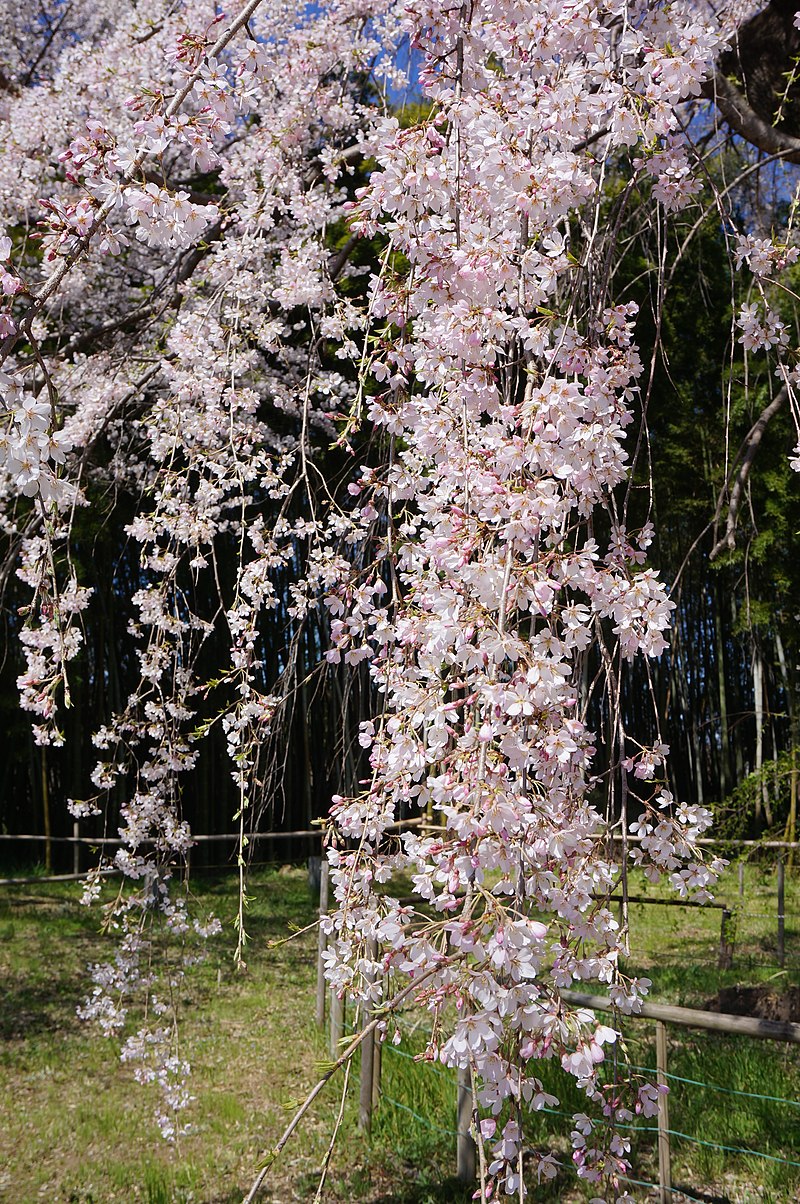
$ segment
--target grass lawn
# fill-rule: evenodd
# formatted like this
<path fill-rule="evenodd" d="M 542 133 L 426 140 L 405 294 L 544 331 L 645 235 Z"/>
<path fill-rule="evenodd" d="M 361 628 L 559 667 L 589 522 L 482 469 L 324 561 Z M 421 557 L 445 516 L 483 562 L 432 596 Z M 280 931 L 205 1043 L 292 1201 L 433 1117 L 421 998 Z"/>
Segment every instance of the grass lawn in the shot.
<path fill-rule="evenodd" d="M 113 940 L 97 933 L 98 913 L 79 907 L 73 884 L 5 888 L 0 904 L 0 1199 L 18 1204 L 42 1200 L 86 1204 L 140 1200 L 149 1204 L 195 1201 L 204 1204 L 240 1201 L 264 1154 L 279 1133 L 293 1103 L 313 1084 L 324 1047 L 312 1015 L 313 935 L 268 951 L 268 939 L 287 936 L 290 923 L 309 923 L 315 915 L 302 870 L 260 875 L 254 884 L 249 923 L 254 942 L 247 975 L 234 974 L 231 959 L 235 880 L 197 884 L 203 898 L 226 921 L 227 937 L 216 938 L 206 962 L 193 968 L 184 983 L 183 1052 L 193 1066 L 192 1134 L 173 1149 L 162 1141 L 153 1117 L 156 1090 L 137 1086 L 118 1058 L 119 1043 L 98 1038 L 74 1013 L 87 988 L 86 964 L 113 954 Z M 310 1118 L 275 1179 L 275 1200 L 305 1199 L 290 1188 L 319 1164 L 327 1142 L 328 1106 Z"/>
<path fill-rule="evenodd" d="M 119 1063 L 117 1042 L 98 1039 L 74 1012 L 87 989 L 86 964 L 110 956 L 114 940 L 97 932 L 98 914 L 79 907 L 73 884 L 4 887 L 0 896 L 0 1200 L 10 1203 L 105 1204 L 115 1201 L 172 1204 L 232 1204 L 239 1201 L 299 1100 L 316 1080 L 326 1044 L 313 1022 L 316 940 L 314 931 L 270 949 L 268 942 L 313 921 L 315 913 L 304 870 L 285 867 L 254 875 L 247 974 L 235 975 L 231 961 L 234 878 L 195 880 L 195 891 L 226 923 L 227 937 L 216 938 L 206 962 L 192 968 L 183 985 L 183 1053 L 193 1066 L 192 1133 L 174 1149 L 161 1140 L 153 1116 L 155 1095 L 133 1083 L 130 1070 Z M 672 1198 L 774 1204 L 800 1199 L 800 1169 L 772 1159 L 800 1160 L 800 1108 L 729 1093 L 736 1090 L 800 1101 L 800 1048 L 670 1028 L 671 1128 L 687 1136 L 673 1141 L 673 1182 L 687 1192 Z M 355 1126 L 357 1086 L 354 1075 L 324 1200 L 389 1204 L 457 1204 L 472 1195 L 454 1182 L 454 1079 L 448 1070 L 416 1064 L 412 1054 L 425 1043 L 421 1030 L 383 1054 L 382 1098 L 368 1145 Z M 633 968 L 653 979 L 653 997 L 674 1003 L 701 1006 L 724 985 L 770 983 L 778 992 L 800 980 L 800 874 L 787 874 L 786 968 L 776 967 L 775 876 L 747 867 L 745 898 L 736 913 L 736 946 L 732 970 L 716 970 L 720 913 L 642 905 L 631 908 Z M 263 1201 L 312 1200 L 338 1107 L 341 1082 L 333 1081 L 267 1178 Z M 530 1134 L 534 1144 L 568 1153 L 569 1117 L 549 1114 L 537 1116 Z M 643 1021 L 629 1021 L 624 1030 L 630 1061 L 644 1068 L 654 1066 L 654 1028 Z M 567 1160 L 555 1186 L 531 1191 L 531 1198 L 552 1204 L 585 1199 Z M 636 1178 L 652 1183 L 657 1176 L 654 1133 L 632 1131 Z M 583 1108 L 582 1100 L 556 1068 L 545 1064 L 543 1078 L 561 1100 L 557 1113 Z M 719 897 L 737 903 L 736 872 L 731 870 Z M 718 1144 L 758 1151 L 768 1158 L 719 1150 Z M 636 1198 L 654 1198 L 645 1187 L 635 1187 Z M 694 1080 L 726 1090 L 714 1090 L 678 1080 Z"/>

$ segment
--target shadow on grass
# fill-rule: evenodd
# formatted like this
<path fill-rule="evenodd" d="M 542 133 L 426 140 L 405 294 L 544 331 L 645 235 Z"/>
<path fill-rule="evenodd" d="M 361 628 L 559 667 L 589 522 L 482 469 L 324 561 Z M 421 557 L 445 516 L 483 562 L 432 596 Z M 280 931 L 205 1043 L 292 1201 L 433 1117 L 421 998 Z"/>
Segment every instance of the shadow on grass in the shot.
<path fill-rule="evenodd" d="M 97 912 L 79 907 L 76 884 L 43 888 L 42 895 L 14 891 L 0 901 L 0 1041 L 18 1041 L 77 1028 L 76 1010 L 92 986 L 86 968 L 89 963 L 113 958 L 115 947 L 113 941 L 97 932 Z M 264 948 L 274 941 L 285 941 L 292 931 L 314 921 L 315 912 L 305 879 L 277 871 L 255 875 L 249 888 L 250 899 L 246 920 L 248 933 L 255 946 Z M 199 913 L 214 909 L 231 932 L 237 903 L 229 874 L 192 880 L 192 888 Z M 306 972 L 307 953 L 292 944 L 281 948 L 280 966 L 283 979 L 294 983 Z M 193 984 L 194 1003 L 209 993 L 202 973 Z M 212 965 L 218 950 L 213 945 L 209 950 Z"/>
<path fill-rule="evenodd" d="M 369 1204 L 466 1204 L 474 1199 L 474 1187 L 468 1187 L 454 1178 L 435 1185 L 410 1184 L 404 1189 L 387 1194 L 372 1195 Z M 528 1183 L 529 1189 L 540 1204 L 555 1204 L 563 1199 L 570 1186 L 574 1189 L 575 1183 L 567 1177 L 559 1174 L 556 1179 L 546 1184 Z M 677 1186 L 672 1189 L 677 1193 L 691 1191 L 691 1197 L 706 1204 L 733 1204 L 729 1196 L 699 1191 L 695 1188 Z"/>
<path fill-rule="evenodd" d="M 33 985 L 24 976 L 16 981 L 6 981 L 0 990 L 0 1040 L 11 1041 L 77 1027 L 76 1010 L 87 993 L 87 983 L 85 979 L 69 978 Z"/>
<path fill-rule="evenodd" d="M 410 1183 L 388 1194 L 374 1195 L 370 1204 L 465 1204 L 473 1198 L 474 1188 L 461 1182 L 453 1177 L 435 1184 Z"/>

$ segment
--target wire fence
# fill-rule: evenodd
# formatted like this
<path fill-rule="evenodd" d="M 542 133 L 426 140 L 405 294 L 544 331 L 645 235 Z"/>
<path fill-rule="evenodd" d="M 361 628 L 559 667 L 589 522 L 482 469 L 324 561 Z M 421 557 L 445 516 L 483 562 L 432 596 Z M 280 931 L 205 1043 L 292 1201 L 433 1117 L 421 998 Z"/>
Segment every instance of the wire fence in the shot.
<path fill-rule="evenodd" d="M 362 1053 L 359 1124 L 369 1132 L 376 1105 L 396 1110 L 437 1138 L 456 1139 L 456 1176 L 465 1183 L 475 1181 L 476 1165 L 469 1071 L 446 1069 L 427 1058 L 423 1052 L 410 1052 L 387 1041 L 376 1047 L 374 1030 L 368 1039 L 374 1043 L 367 1058 Z M 656 1066 L 632 1060 L 625 1064 L 625 1073 L 641 1074 L 656 1083 L 711 1093 L 752 1105 L 762 1104 L 796 1114 L 800 1101 L 774 1092 L 749 1090 L 670 1070 L 667 1063 L 667 1024 L 706 1029 L 733 1036 L 800 1043 L 800 1024 L 645 1003 L 637 1020 L 656 1021 Z M 727 1158 L 752 1159 L 792 1174 L 800 1169 L 800 1154 L 794 1147 L 771 1149 L 701 1132 L 691 1132 L 670 1123 L 668 1096 L 659 1096 L 657 1124 L 631 1118 L 630 1122 L 595 1120 L 596 1125 L 613 1127 L 647 1143 L 654 1137 L 658 1156 L 658 1181 L 631 1177 L 626 1182 L 657 1191 L 660 1204 L 675 1203 L 680 1199 L 702 1202 L 710 1199 L 672 1182 L 672 1147 L 681 1145 Z M 344 1001 L 331 993 L 330 1032 L 331 1051 L 336 1050 L 345 1030 L 354 1031 L 344 1017 Z M 432 1115 L 426 1115 L 417 1090 L 424 1077 L 439 1081 L 438 1102 L 432 1106 Z M 567 991 L 561 992 L 567 1004 L 613 1011 L 609 1000 Z M 383 1057 L 420 1067 L 417 1082 L 407 1074 L 381 1077 Z M 545 1106 L 535 1112 L 575 1124 L 575 1112 Z M 316 1016 L 324 1024 L 326 990 L 321 972 L 324 941 L 321 935 L 319 961 L 323 1008 Z M 327 912 L 327 876 L 324 866 L 320 897 L 320 914 Z M 443 1112 L 451 1109 L 457 1118 L 455 1128 L 443 1122 Z M 774 1144 L 765 1132 L 764 1145 Z M 411 1094 L 402 1099 L 404 1085 Z M 615 1013 L 615 1026 L 621 1020 Z M 561 1166 L 572 1166 L 566 1159 Z"/>
<path fill-rule="evenodd" d="M 666 1131 L 669 1137 L 693 1146 L 739 1157 L 752 1157 L 794 1169 L 800 1167 L 800 1161 L 749 1147 L 704 1139 L 675 1128 L 670 1128 Z M 458 1130 L 432 1120 L 407 1103 L 382 1090 L 380 1096 L 381 1106 L 386 1106 L 403 1113 L 424 1130 L 439 1137 L 457 1140 L 461 1135 Z M 800 1107 L 800 1101 L 753 1092 L 744 1092 L 670 1073 L 669 1079 L 702 1088 L 793 1107 Z M 680 1199 L 699 1204 L 706 1204 L 709 1197 L 694 1194 L 690 1189 L 682 1185 L 669 1186 L 666 1190 L 668 1197 L 674 1201 Z M 661 1194 L 665 1186 L 652 1180 L 622 1175 L 623 1182 Z M 625 1123 L 614 1126 L 634 1134 L 659 1136 L 659 1126 Z M 574 1123 L 574 1113 L 543 1106 L 540 1113 Z M 394 1056 L 416 1061 L 415 1057 L 388 1044 L 385 1049 Z M 455 1087 L 455 1078 L 426 1063 L 423 1070 L 426 1075 L 431 1073 L 445 1075 Z M 637 1069 L 656 1076 L 655 1068 L 631 1066 Z M 562 1170 L 574 1170 L 568 1161 L 561 1161 Z"/>
<path fill-rule="evenodd" d="M 307 855 L 310 846 L 317 849 L 308 860 L 320 859 L 322 839 L 325 835 L 324 825 L 322 821 L 314 828 L 298 830 L 274 830 L 226 833 L 192 834 L 186 863 L 191 860 L 191 849 L 226 843 L 232 845 L 231 860 L 225 863 L 209 864 L 192 863 L 192 872 L 213 870 L 239 871 L 237 858 L 242 842 L 248 851 L 260 844 L 265 844 L 268 851 L 288 841 L 290 849 L 297 857 L 301 849 Z M 0 878 L 0 887 L 38 883 L 77 881 L 83 879 L 88 871 L 81 867 L 81 850 L 102 851 L 125 845 L 125 840 L 121 837 L 80 835 L 80 823 L 75 820 L 72 836 L 59 836 L 36 834 L 19 834 L 0 832 L 0 848 L 16 842 L 38 846 L 43 844 L 48 851 L 47 864 L 50 864 L 49 850 L 52 845 L 70 846 L 72 850 L 72 873 L 38 873 Z M 391 833 L 420 827 L 424 822 L 420 816 L 391 823 L 386 830 Z M 256 862 L 249 853 L 247 859 L 248 867 L 282 862 L 274 857 Z M 139 846 L 149 848 L 160 843 L 156 837 L 145 837 L 138 842 Z M 104 865 L 100 871 L 107 875 L 124 872 L 113 865 Z"/>
<path fill-rule="evenodd" d="M 693 1079 L 678 1075 L 668 1071 L 664 1071 L 665 1078 L 685 1084 L 704 1088 L 718 1093 L 776 1103 L 792 1107 L 800 1108 L 800 1101 L 732 1088 L 725 1087 L 701 1080 Z M 630 1064 L 630 1069 L 639 1072 L 654 1076 L 658 1073 L 657 1068 L 639 1066 L 635 1064 Z"/>
<path fill-rule="evenodd" d="M 615 1126 L 648 1139 L 653 1136 L 731 1157 L 755 1159 L 794 1171 L 800 1169 L 800 1150 L 797 1158 L 724 1139 L 717 1140 L 662 1123 L 656 1125 L 634 1122 Z M 402 1091 L 386 1089 L 387 1084 L 381 1085 L 380 1054 L 416 1065 L 423 1062 L 420 1056 L 387 1042 L 381 1044 L 376 1058 L 378 1086 L 370 1085 L 369 1098 L 408 1116 L 416 1123 L 438 1137 L 464 1141 L 464 1126 L 452 1127 L 445 1123 L 440 1110 L 427 1117 L 412 1095 L 411 1102 L 402 1098 Z M 665 1064 L 655 1066 L 631 1062 L 628 1068 L 637 1073 L 685 1087 L 755 1103 L 763 1103 L 789 1110 L 793 1116 L 800 1107 L 800 1100 L 781 1095 L 742 1089 L 669 1070 Z M 704 1202 L 704 1196 L 694 1195 L 684 1187 L 672 1187 L 661 1173 L 658 1184 L 645 1179 L 629 1178 L 631 1184 L 659 1191 L 662 1199 L 684 1198 L 690 1201 Z M 446 1081 L 454 1113 L 456 1109 L 457 1078 L 453 1071 L 426 1060 L 420 1066 L 420 1074 Z M 775 920 L 800 915 L 784 905 L 781 911 L 752 911 L 748 904 L 745 918 Z M 575 1113 L 545 1107 L 540 1110 L 544 1115 L 573 1122 Z M 204 872 L 230 870 L 229 863 L 201 867 Z M 338 1020 L 340 1032 L 354 1029 L 345 1023 L 343 1011 Z M 47 880 L 38 875 L 27 881 L 41 883 Z M 327 910 L 327 900 L 320 896 L 321 911 Z M 280 863 L 260 861 L 253 865 L 271 865 Z M 331 1007 L 331 1020 L 334 1021 L 335 1005 Z M 230 839 L 227 834 L 219 839 Z"/>
<path fill-rule="evenodd" d="M 718 902 L 702 905 L 690 900 L 644 895 L 628 896 L 629 907 L 646 906 L 692 909 L 703 907 L 707 913 L 719 911 L 720 921 L 716 960 L 719 969 L 732 969 L 735 960 L 742 966 L 782 970 L 800 968 L 800 958 L 786 955 L 787 920 L 795 935 L 800 931 L 800 911 L 786 906 L 784 860 L 776 862 L 776 905 L 773 911 L 754 909 L 750 898 L 744 903 L 745 862 L 738 862 L 738 896 L 728 902 Z M 73 873 L 16 875 L 0 878 L 0 887 L 81 881 L 87 872 L 81 869 L 81 848 L 104 849 L 123 844 L 121 837 L 80 835 L 80 823 L 75 820 L 72 836 L 0 833 L 0 847 L 9 842 L 29 842 L 72 846 Z M 266 843 L 269 852 L 285 841 L 317 844 L 324 834 L 321 826 L 304 830 L 252 832 L 245 835 L 252 850 L 260 843 Z M 226 842 L 238 847 L 240 833 L 194 834 L 193 845 L 200 847 Z M 735 843 L 750 851 L 751 847 L 780 850 L 780 856 L 800 846 L 798 842 L 775 841 L 765 842 L 740 841 Z M 232 853 L 231 861 L 192 865 L 192 873 L 239 872 Z M 418 817 L 393 824 L 394 829 L 413 827 L 427 828 L 425 821 Z M 251 856 L 248 866 L 255 868 L 279 862 L 270 857 L 257 860 Z M 103 877 L 123 872 L 107 863 L 99 870 Z M 767 931 L 753 931 L 754 926 L 774 925 L 774 942 Z M 706 964 L 706 959 L 694 953 L 693 960 L 697 965 Z M 609 904 L 622 903 L 620 899 L 611 897 L 601 900 Z M 145 845 L 156 843 L 151 839 L 141 842 Z"/>
<path fill-rule="evenodd" d="M 755 1158 L 794 1169 L 800 1169 L 800 1161 L 761 1149 L 711 1140 L 671 1127 L 663 1129 L 656 1125 L 598 1120 L 594 1124 L 624 1130 L 629 1133 L 657 1136 L 662 1134 L 693 1146 L 739 1157 Z M 664 1075 L 670 1081 L 731 1096 L 794 1108 L 800 1108 L 800 1100 L 752 1091 L 746 1091 L 665 1071 Z M 382 1089 L 380 1095 L 381 1104 L 402 1111 L 428 1132 L 452 1138 L 459 1138 L 459 1131 L 433 1121 L 408 1104 Z M 386 1042 L 385 1052 L 420 1066 L 421 1074 L 432 1074 L 447 1079 L 455 1089 L 455 1075 Z M 678 1196 L 702 1204 L 708 1197 L 694 1195 L 685 1186 L 667 1188 L 670 1197 Z M 544 1106 L 536 1112 L 574 1123 L 575 1113 Z M 624 1181 L 660 1192 L 665 1185 L 656 1182 L 625 1176 Z M 631 1063 L 628 1069 L 648 1075 L 655 1081 L 659 1073 L 658 1068 Z"/>
<path fill-rule="evenodd" d="M 689 1201 L 693 1204 L 708 1204 L 708 1196 L 696 1196 L 683 1187 L 677 1187 L 670 1190 L 674 1196 L 680 1196 L 684 1199 Z M 621 1176 L 622 1181 L 638 1186 L 646 1187 L 656 1191 L 660 1191 L 660 1185 L 650 1181 L 633 1178 L 629 1176 Z"/>

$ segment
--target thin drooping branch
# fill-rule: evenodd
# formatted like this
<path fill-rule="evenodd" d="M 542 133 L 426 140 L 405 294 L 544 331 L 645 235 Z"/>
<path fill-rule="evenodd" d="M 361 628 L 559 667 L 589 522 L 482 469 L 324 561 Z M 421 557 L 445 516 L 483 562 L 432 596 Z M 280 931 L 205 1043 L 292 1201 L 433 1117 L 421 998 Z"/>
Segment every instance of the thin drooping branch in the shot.
<path fill-rule="evenodd" d="M 708 559 L 713 561 L 725 550 L 732 551 L 735 547 L 735 531 L 743 494 L 756 455 L 765 431 L 771 420 L 785 403 L 788 397 L 788 389 L 785 384 L 762 412 L 745 439 L 740 450 L 740 461 L 738 471 L 730 495 L 724 535 L 716 539 Z M 723 495 L 721 493 L 715 518 L 715 536 L 723 504 Z"/>
<path fill-rule="evenodd" d="M 84 330 L 75 332 L 64 346 L 64 353 L 70 355 L 97 348 L 99 342 L 110 335 L 133 330 L 138 323 L 159 315 L 175 305 L 180 296 L 181 286 L 191 279 L 197 267 L 221 237 L 224 225 L 223 221 L 217 221 L 205 231 L 200 242 L 189 251 L 181 253 L 153 288 L 150 300 L 130 311 Z"/>
<path fill-rule="evenodd" d="M 257 1176 L 243 1200 L 242 1204 L 252 1204 L 270 1169 L 314 1101 L 334 1075 L 349 1062 L 366 1037 L 374 1031 L 385 1019 L 387 1014 L 393 1011 L 423 985 L 425 981 L 433 976 L 435 970 L 430 970 L 413 981 L 405 988 L 396 994 L 389 1004 L 384 1006 L 377 1015 L 356 1034 L 339 1057 L 329 1067 L 322 1075 L 295 1113 L 284 1132 L 271 1151 L 266 1163 Z"/>

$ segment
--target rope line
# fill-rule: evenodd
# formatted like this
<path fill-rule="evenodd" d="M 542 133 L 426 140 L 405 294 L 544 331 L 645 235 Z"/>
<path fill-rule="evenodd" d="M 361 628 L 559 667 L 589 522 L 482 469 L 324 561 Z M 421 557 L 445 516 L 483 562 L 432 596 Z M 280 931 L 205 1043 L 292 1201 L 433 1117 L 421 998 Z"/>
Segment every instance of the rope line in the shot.
<path fill-rule="evenodd" d="M 668 1129 L 670 1135 L 696 1145 L 746 1156 L 753 1156 L 774 1162 L 800 1168 L 800 1162 L 744 1147 L 733 1147 L 722 1143 L 712 1142 L 675 1130 Z M 666 1077 L 676 1081 L 729 1094 L 800 1107 L 800 1102 L 787 1099 L 731 1089 L 677 1075 L 667 1072 Z M 409 1107 L 383 1095 L 392 1105 L 406 1110 L 422 1124 L 435 1131 L 451 1135 L 457 1135 L 456 1131 L 445 1129 L 432 1124 Z M 658 1127 L 619 1123 L 615 1126 L 638 1132 L 659 1133 Z M 543 1106 L 538 1112 L 573 1120 L 573 1114 Z M 412 1055 L 387 1044 L 385 1048 L 404 1058 L 420 1064 Z M 631 1069 L 654 1075 L 658 1072 L 652 1068 L 632 1065 Z M 443 1077 L 451 1077 L 445 1072 L 428 1063 L 428 1070 Z M 608 1121 L 597 1121 L 598 1124 L 609 1125 Z"/>
<path fill-rule="evenodd" d="M 761 969 L 789 970 L 800 968 L 800 960 L 786 958 L 783 967 L 776 961 L 769 961 L 762 958 L 757 950 L 749 952 L 744 948 L 737 946 L 735 952 L 737 967 L 747 965 Z M 696 958 L 692 957 L 692 966 L 705 966 L 718 968 L 718 958 Z M 672 957 L 665 957 L 660 962 L 661 968 L 668 968 L 683 967 L 686 962 Z M 632 963 L 628 963 L 629 970 Z"/>
<path fill-rule="evenodd" d="M 741 1147 L 734 1147 L 702 1140 L 669 1128 L 669 1135 L 703 1146 L 741 1155 L 754 1156 L 774 1162 L 800 1168 L 800 1162 Z M 393 1107 L 405 1111 L 426 1129 L 450 1136 L 459 1136 L 458 1131 L 435 1125 L 407 1105 L 400 1102 L 383 1093 L 381 1099 Z M 641 1132 L 658 1133 L 658 1128 L 653 1126 L 640 1126 L 618 1123 L 617 1128 L 626 1128 Z M 671 1188 L 672 1194 L 680 1194 L 693 1201 L 703 1204 L 702 1198 L 693 1196 L 682 1188 Z M 657 1184 L 632 1178 L 628 1176 L 621 1176 L 624 1181 L 643 1186 L 656 1188 Z M 571 1114 L 547 1108 L 543 1108 L 538 1111 L 572 1119 Z"/>
<path fill-rule="evenodd" d="M 800 1101 L 723 1087 L 718 1085 L 683 1077 L 669 1072 L 662 1072 L 668 1079 L 713 1090 L 722 1093 L 779 1103 L 800 1108 Z M 655 1068 L 639 1066 L 631 1064 L 630 1069 L 646 1073 L 655 1076 L 659 1073 Z"/>
<path fill-rule="evenodd" d="M 800 1168 L 800 1162 L 769 1154 L 765 1152 L 757 1151 L 742 1147 L 732 1147 L 721 1143 L 711 1142 L 701 1139 L 671 1129 L 666 1131 L 671 1135 L 697 1145 L 742 1155 L 754 1156 L 777 1163 Z M 645 1131 L 658 1132 L 657 1127 L 648 1127 Z"/>
<path fill-rule="evenodd" d="M 796 1167 L 800 1167 L 800 1162 L 743 1147 L 734 1147 L 719 1143 L 706 1141 L 681 1132 L 676 1130 L 669 1129 L 665 1131 L 670 1135 L 687 1141 L 693 1144 L 737 1154 L 755 1156 L 778 1163 Z M 626 1129 L 641 1133 L 651 1133 L 658 1134 L 659 1130 L 657 1126 L 649 1126 L 616 1122 L 615 1126 L 610 1121 L 598 1120 L 593 1123 L 620 1129 Z M 537 1111 L 547 1113 L 551 1115 L 573 1119 L 573 1114 L 545 1107 Z"/>
<path fill-rule="evenodd" d="M 742 914 L 738 919 L 745 920 L 749 918 L 763 918 L 772 920 L 779 919 L 785 919 L 789 917 L 797 917 L 800 913 L 793 910 L 782 913 L 774 912 L 754 912 L 748 909 L 746 913 Z"/>
<path fill-rule="evenodd" d="M 433 1124 L 428 1120 L 420 1115 L 407 1105 L 400 1102 L 381 1092 L 381 1102 L 385 1102 L 396 1108 L 400 1109 L 408 1113 L 418 1121 L 424 1127 L 430 1130 L 451 1136 L 459 1136 L 458 1131 L 445 1128 Z"/>
<path fill-rule="evenodd" d="M 685 1077 L 669 1072 L 665 1072 L 665 1077 L 675 1081 L 712 1090 L 721 1093 L 782 1104 L 793 1107 L 800 1108 L 800 1101 L 736 1089 L 727 1088 L 703 1081 Z M 383 1045 L 383 1049 L 413 1062 L 418 1065 L 425 1065 L 427 1071 L 449 1079 L 453 1076 L 431 1063 L 423 1063 L 422 1059 L 410 1054 L 387 1042 Z M 656 1068 L 630 1064 L 629 1069 L 655 1076 L 659 1073 Z M 572 1114 L 560 1113 L 565 1116 Z"/>
<path fill-rule="evenodd" d="M 703 1197 L 698 1197 L 693 1195 L 683 1188 L 675 1187 L 671 1187 L 667 1189 L 672 1195 L 679 1195 L 698 1204 L 707 1204 Z M 655 1183 L 640 1180 L 627 1176 L 620 1176 L 620 1180 L 641 1186 L 645 1186 L 656 1190 L 660 1190 L 660 1185 Z"/>
<path fill-rule="evenodd" d="M 427 1071 L 448 1079 L 452 1079 L 452 1075 L 446 1071 L 439 1068 L 434 1064 L 416 1056 L 408 1053 L 400 1049 L 389 1042 L 383 1042 L 382 1049 L 413 1062 L 418 1065 L 424 1065 Z"/>

